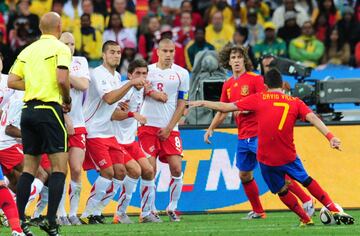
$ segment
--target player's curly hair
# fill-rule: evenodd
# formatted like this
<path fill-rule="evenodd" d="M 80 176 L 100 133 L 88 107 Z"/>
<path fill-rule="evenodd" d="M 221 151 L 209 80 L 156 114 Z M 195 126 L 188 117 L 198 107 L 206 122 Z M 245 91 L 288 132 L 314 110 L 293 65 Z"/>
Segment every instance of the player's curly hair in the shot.
<path fill-rule="evenodd" d="M 219 56 L 220 65 L 226 69 L 230 70 L 232 69 L 230 65 L 229 66 L 230 54 L 233 53 L 239 52 L 242 56 L 244 59 L 244 64 L 246 71 L 252 71 L 254 68 L 252 63 L 250 59 L 248 54 L 248 50 L 246 47 L 235 45 L 231 43 L 228 43 L 228 44 L 224 46 L 224 48 L 220 51 Z"/>

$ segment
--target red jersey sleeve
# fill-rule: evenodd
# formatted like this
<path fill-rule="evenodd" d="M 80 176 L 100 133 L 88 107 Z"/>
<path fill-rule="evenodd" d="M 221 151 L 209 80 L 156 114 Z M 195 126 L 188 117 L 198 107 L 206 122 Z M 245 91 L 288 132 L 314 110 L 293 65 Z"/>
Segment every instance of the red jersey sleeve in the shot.
<path fill-rule="evenodd" d="M 253 81 L 255 82 L 255 87 L 256 93 L 265 92 L 266 90 L 265 83 L 264 85 L 264 80 L 262 76 L 258 76 L 254 77 L 257 78 Z"/>
<path fill-rule="evenodd" d="M 228 103 L 229 101 L 227 91 L 228 86 L 228 82 L 226 81 L 223 83 L 221 97 L 220 96 L 220 101 L 223 102 Z"/>
<path fill-rule="evenodd" d="M 307 120 L 306 119 L 306 115 L 310 113 L 312 113 L 312 111 L 302 100 L 298 99 L 297 98 L 298 110 L 298 118 L 303 121 Z"/>
<path fill-rule="evenodd" d="M 255 94 L 248 96 L 234 103 L 238 108 L 239 110 L 244 111 L 256 111 L 258 107 L 259 95 L 260 94 Z"/>

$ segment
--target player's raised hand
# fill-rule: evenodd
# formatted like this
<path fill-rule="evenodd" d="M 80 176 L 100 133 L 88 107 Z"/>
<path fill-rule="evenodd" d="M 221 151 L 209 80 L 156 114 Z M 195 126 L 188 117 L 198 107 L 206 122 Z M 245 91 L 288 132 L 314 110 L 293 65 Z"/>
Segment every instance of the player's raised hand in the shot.
<path fill-rule="evenodd" d="M 211 144 L 210 137 L 212 137 L 213 133 L 213 130 L 209 129 L 208 129 L 204 135 L 204 142 L 208 144 Z"/>
<path fill-rule="evenodd" d="M 124 102 L 120 102 L 118 103 L 118 107 L 123 111 L 128 111 L 129 109 L 129 107 L 128 102 L 130 101 L 126 101 Z"/>
<path fill-rule="evenodd" d="M 132 113 L 134 114 L 134 118 L 142 125 L 146 124 L 147 122 L 147 121 L 146 117 L 143 116 L 136 112 Z"/>
<path fill-rule="evenodd" d="M 137 78 L 135 78 L 130 80 L 130 83 L 134 86 L 144 86 L 146 83 L 146 79 L 141 77 Z"/>
<path fill-rule="evenodd" d="M 170 136 L 171 130 L 169 128 L 165 127 L 166 128 L 161 128 L 158 132 L 157 134 L 160 139 L 160 140 L 164 141 L 165 140 Z"/>
<path fill-rule="evenodd" d="M 154 92 L 153 94 L 153 98 L 158 101 L 165 103 L 167 102 L 168 98 L 167 94 L 164 92 Z"/>
<path fill-rule="evenodd" d="M 330 144 L 331 148 L 334 148 L 340 151 L 341 151 L 340 144 L 341 146 L 341 142 L 340 139 L 336 138 L 338 137 L 334 137 L 330 140 Z"/>

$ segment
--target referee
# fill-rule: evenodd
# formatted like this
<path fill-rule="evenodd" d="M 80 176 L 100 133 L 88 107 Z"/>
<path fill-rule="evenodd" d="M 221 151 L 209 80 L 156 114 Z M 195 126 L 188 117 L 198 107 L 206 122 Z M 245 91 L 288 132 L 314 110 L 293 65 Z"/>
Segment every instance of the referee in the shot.
<path fill-rule="evenodd" d="M 68 69 L 71 62 L 71 53 L 69 47 L 58 40 L 62 32 L 61 19 L 57 13 L 49 12 L 41 18 L 39 27 L 42 33 L 40 39 L 28 46 L 20 53 L 10 71 L 8 82 L 8 87 L 17 90 L 25 90 L 24 101 L 25 104 L 22 111 L 21 120 L 21 128 L 24 156 L 24 170 L 19 180 L 17 187 L 17 203 L 22 229 L 26 235 L 33 235 L 25 221 L 25 207 L 28 201 L 30 193 L 31 185 L 37 172 L 42 153 L 48 154 L 52 168 L 52 173 L 48 179 L 49 193 L 49 197 L 47 219 L 39 225 L 41 229 L 45 231 L 50 235 L 58 235 L 58 226 L 56 222 L 56 213 L 62 196 L 66 174 L 68 157 L 67 148 L 67 135 L 64 123 L 63 113 L 69 112 L 71 108 L 71 99 L 69 94 L 70 86 L 68 75 L 69 71 Z"/>

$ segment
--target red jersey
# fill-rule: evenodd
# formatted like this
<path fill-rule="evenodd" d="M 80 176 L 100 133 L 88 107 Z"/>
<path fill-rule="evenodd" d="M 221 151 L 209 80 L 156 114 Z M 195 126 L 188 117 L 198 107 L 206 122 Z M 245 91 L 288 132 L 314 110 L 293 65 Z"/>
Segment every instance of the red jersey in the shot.
<path fill-rule="evenodd" d="M 296 159 L 296 151 L 293 139 L 293 131 L 295 123 L 298 118 L 305 120 L 306 114 L 313 112 L 310 108 L 306 106 L 304 102 L 297 98 L 289 96 L 279 92 L 265 92 L 253 95 L 236 102 L 235 105 L 241 110 L 254 111 L 258 125 L 258 148 L 257 157 L 259 162 L 271 166 L 279 166 L 284 165 L 293 161 Z"/>
<path fill-rule="evenodd" d="M 253 94 L 265 91 L 265 87 L 264 82 L 262 76 L 256 74 L 252 72 L 247 72 L 242 74 L 239 78 L 230 77 L 227 81 L 225 81 L 222 88 L 222 92 L 220 100 L 222 102 L 230 103 L 231 102 L 235 102 L 243 98 Z M 254 112 L 247 114 L 240 114 L 235 118 L 238 129 L 238 139 L 244 139 L 249 138 L 257 136 L 257 123 Z"/>

